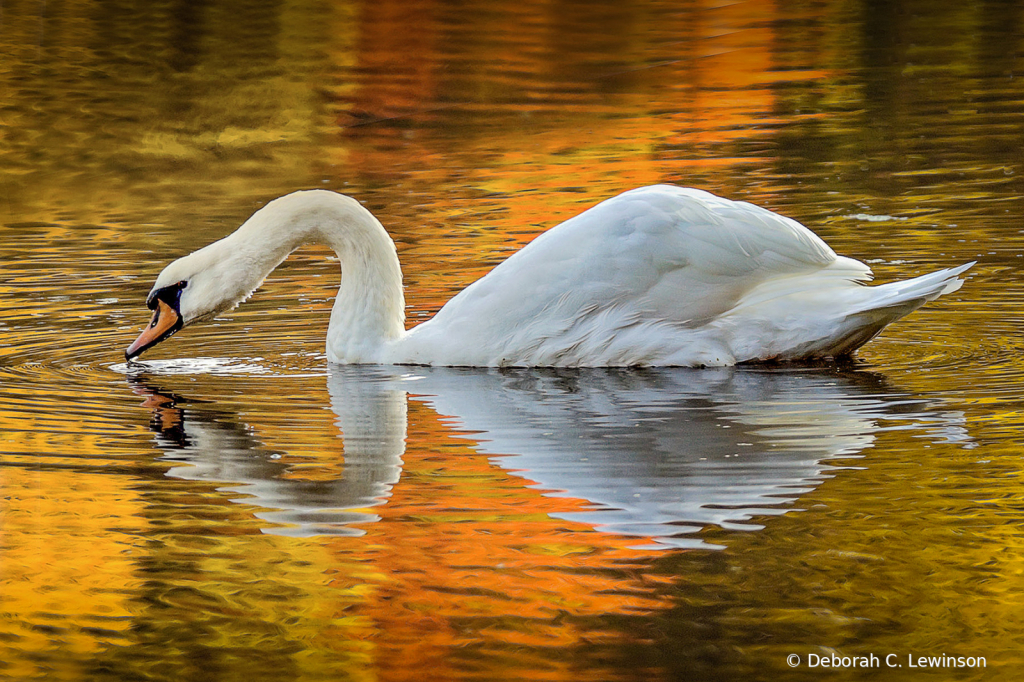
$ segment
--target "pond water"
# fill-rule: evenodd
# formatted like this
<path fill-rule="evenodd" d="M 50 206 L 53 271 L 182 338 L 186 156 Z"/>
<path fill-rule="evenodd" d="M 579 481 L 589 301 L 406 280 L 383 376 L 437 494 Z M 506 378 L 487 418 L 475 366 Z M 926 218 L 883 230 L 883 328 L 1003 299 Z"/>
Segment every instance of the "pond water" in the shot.
<path fill-rule="evenodd" d="M 1024 179 L 1024 5 L 999 2 L 752 2 L 398 1 L 14 2 L 0 4 L 0 675 L 15 680 L 492 680 L 857 679 L 1016 679 L 1024 670 L 1024 502 L 1022 494 Z M 621 190 L 657 182 L 678 183 L 763 205 L 807 223 L 840 253 L 868 261 L 881 282 L 977 260 L 966 286 L 888 329 L 850 366 L 673 370 L 488 370 L 328 366 L 322 346 L 339 267 L 325 248 L 300 249 L 241 309 L 177 335 L 128 368 L 122 353 L 148 319 L 144 296 L 164 263 L 226 234 L 268 200 L 296 189 L 320 187 L 351 193 L 377 214 L 399 245 L 410 325 L 431 316 L 448 298 L 548 227 Z M 917 656 L 985 657 L 984 667 L 911 671 Z M 815 657 L 878 657 L 877 670 L 807 668 Z"/>

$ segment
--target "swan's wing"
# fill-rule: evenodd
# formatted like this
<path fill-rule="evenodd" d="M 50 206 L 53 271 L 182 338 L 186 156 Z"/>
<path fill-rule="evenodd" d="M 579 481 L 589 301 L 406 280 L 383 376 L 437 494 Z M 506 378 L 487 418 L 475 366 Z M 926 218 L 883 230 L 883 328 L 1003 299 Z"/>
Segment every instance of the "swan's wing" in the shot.
<path fill-rule="evenodd" d="M 729 311 L 744 295 L 767 280 L 829 268 L 839 270 L 846 279 L 868 279 L 871 272 L 860 262 L 838 257 L 821 239 L 795 221 L 747 203 L 735 202 L 698 190 L 661 185 L 633 190 L 603 202 L 545 233 L 452 299 L 431 321 L 413 330 L 413 337 L 424 341 L 435 335 L 464 344 L 493 348 L 499 343 L 515 345 L 515 338 L 536 340 L 564 336 L 581 324 L 613 330 L 618 326 L 646 321 L 695 328 Z"/>

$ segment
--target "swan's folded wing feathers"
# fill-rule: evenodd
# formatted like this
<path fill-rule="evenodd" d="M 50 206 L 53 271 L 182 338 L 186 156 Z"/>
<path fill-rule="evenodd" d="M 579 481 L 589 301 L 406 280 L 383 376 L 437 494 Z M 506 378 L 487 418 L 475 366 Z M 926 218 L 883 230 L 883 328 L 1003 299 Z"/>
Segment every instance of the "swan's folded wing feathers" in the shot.
<path fill-rule="evenodd" d="M 591 329 L 595 309 L 610 312 L 601 319 L 627 324 L 641 318 L 647 323 L 696 327 L 728 312 L 743 297 L 767 280 L 836 266 L 837 256 L 825 243 L 799 223 L 749 204 L 729 201 L 701 191 L 667 186 L 655 186 L 627 192 L 592 208 L 545 233 L 452 299 L 431 321 L 412 331 L 427 337 L 432 327 L 465 332 L 467 344 L 510 345 L 508 353 L 515 354 L 516 339 L 571 339 L 584 328 Z M 839 259 L 859 266 L 850 278 L 862 277 L 867 267 L 848 259 Z"/>
<path fill-rule="evenodd" d="M 657 188 L 679 201 L 684 208 L 676 212 L 678 229 L 695 242 L 713 245 L 726 255 L 726 262 L 739 265 L 738 255 L 744 257 L 763 267 L 784 270 L 826 266 L 836 259 L 836 253 L 819 237 L 798 222 L 746 202 L 733 202 L 699 190 L 662 186 Z"/>
<path fill-rule="evenodd" d="M 838 259 L 853 266 L 849 278 L 862 279 L 871 273 L 866 266 L 850 259 L 839 259 L 831 248 L 809 230 L 795 221 L 747 203 L 729 201 L 701 191 L 667 186 L 658 186 L 624 194 L 621 198 L 632 198 L 648 206 L 631 207 L 631 213 L 658 218 L 645 225 L 652 240 L 645 249 L 663 265 L 671 263 L 677 266 L 664 269 L 642 297 L 662 318 L 691 326 L 702 324 L 727 311 L 750 290 L 768 279 L 836 267 Z"/>

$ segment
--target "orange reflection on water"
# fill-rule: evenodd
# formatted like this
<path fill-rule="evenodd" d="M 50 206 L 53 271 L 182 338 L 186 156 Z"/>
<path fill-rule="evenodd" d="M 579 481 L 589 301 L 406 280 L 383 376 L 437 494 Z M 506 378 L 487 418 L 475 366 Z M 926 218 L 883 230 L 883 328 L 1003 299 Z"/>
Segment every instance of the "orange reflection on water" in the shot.
<path fill-rule="evenodd" d="M 173 640 L 176 648 L 162 652 L 165 669 L 176 676 L 198 671 L 197 649 L 216 644 L 230 661 L 231 651 L 261 636 L 272 650 L 303 660 L 301 675 L 314 679 L 338 669 L 366 669 L 382 680 L 447 679 L 475 666 L 473 657 L 518 652 L 512 667 L 528 669 L 540 679 L 571 679 L 576 673 L 570 657 L 554 654 L 624 637 L 582 622 L 618 613 L 635 615 L 665 608 L 639 567 L 650 552 L 630 548 L 642 540 L 597 532 L 584 524 L 557 517 L 591 508 L 586 501 L 548 496 L 476 450 L 475 443 L 427 405 L 410 400 L 407 441 L 400 478 L 380 504 L 367 509 L 362 536 L 296 538 L 260 533 L 268 525 L 255 516 L 245 488 L 223 482 L 183 481 L 161 476 L 151 480 L 72 469 L 37 472 L 7 469 L 6 489 L 23 491 L 7 501 L 4 526 L 6 611 L 19 627 L 17 675 L 32 676 L 34 669 L 27 661 L 58 647 L 68 655 L 54 671 L 54 679 L 76 679 L 93 659 L 126 672 L 147 661 L 154 643 Z M 230 449 L 210 439 L 234 433 L 257 444 L 252 456 L 278 450 L 289 468 L 281 480 L 315 482 L 351 475 L 325 393 L 308 390 L 310 382 L 277 378 L 277 400 L 261 395 L 237 414 L 216 407 L 206 430 L 196 429 L 178 399 L 135 386 L 140 408 L 169 454 L 190 443 Z M 260 635 L 256 623 L 290 623 L 286 631 Z M 220 383 L 233 393 L 236 381 Z M 195 640 L 177 631 L 193 629 Z M 212 630 L 217 639 L 202 643 Z M 97 457 L 110 453 L 95 446 Z"/>
<path fill-rule="evenodd" d="M 475 652 L 518 652 L 514 667 L 530 668 L 537 679 L 572 679 L 575 673 L 570 657 L 525 655 L 527 651 L 568 651 L 601 638 L 599 631 L 577 627 L 580 620 L 618 613 L 638 614 L 665 607 L 637 572 L 631 579 L 623 577 L 650 553 L 629 548 L 641 540 L 597 532 L 580 523 L 561 520 L 556 516 L 592 508 L 587 501 L 548 496 L 498 466 L 425 404 L 410 400 L 408 442 L 402 476 L 384 505 L 373 509 L 382 521 L 365 527 L 366 535 L 360 542 L 382 578 L 358 613 L 372 621 L 377 670 L 383 680 L 423 680 L 456 678 L 457 666 L 471 665 L 469 658 L 452 655 L 468 646 Z M 349 541 L 329 541 L 345 555 L 352 550 Z M 608 633 L 607 638 L 622 638 L 621 633 Z"/>
<path fill-rule="evenodd" d="M 749 177 L 728 167 L 771 166 L 772 158 L 751 152 L 749 141 L 769 135 L 780 122 L 775 85 L 781 82 L 819 81 L 833 74 L 779 48 L 779 9 L 774 2 L 715 3 L 632 18 L 635 40 L 614 46 L 616 53 L 588 53 L 586 43 L 568 51 L 550 26 L 564 8 L 544 7 L 516 40 L 531 46 L 516 53 L 517 80 L 487 88 L 489 70 L 474 74 L 478 90 L 466 90 L 469 75 L 458 68 L 466 60 L 478 65 L 502 61 L 505 47 L 495 27 L 516 14 L 508 7 L 481 16 L 480 39 L 454 53 L 444 53 L 444 22 L 440 4 L 419 2 L 410 16 L 394 11 L 386 1 L 363 16 L 369 35 L 382 37 L 361 42 L 358 63 L 372 74 L 407 61 L 407 47 L 420 49 L 414 72 L 397 74 L 387 89 L 370 77 L 339 101 L 343 144 L 331 173 L 355 174 L 389 184 L 390 193 L 406 196 L 406 208 L 385 209 L 384 221 L 401 245 L 409 240 L 425 251 L 445 253 L 444 262 L 415 260 L 406 271 L 410 302 L 416 310 L 435 311 L 451 294 L 486 273 L 498 258 L 509 255 L 544 230 L 625 189 L 667 181 L 700 186 L 741 197 L 751 191 Z M 646 100 L 615 83 L 642 81 L 655 98 Z M 652 62 L 651 56 L 669 40 L 675 59 Z M 446 184 L 461 187 L 461 195 L 436 196 L 436 188 Z M 823 9 L 801 8 L 799 20 L 818 20 Z M 551 75 L 552 64 L 565 61 L 576 73 Z M 491 262 L 480 264 L 480 253 L 492 254 Z M 549 89 L 531 89 L 532 83 L 549 83 Z M 560 78 L 561 89 L 550 87 L 550 78 Z"/>

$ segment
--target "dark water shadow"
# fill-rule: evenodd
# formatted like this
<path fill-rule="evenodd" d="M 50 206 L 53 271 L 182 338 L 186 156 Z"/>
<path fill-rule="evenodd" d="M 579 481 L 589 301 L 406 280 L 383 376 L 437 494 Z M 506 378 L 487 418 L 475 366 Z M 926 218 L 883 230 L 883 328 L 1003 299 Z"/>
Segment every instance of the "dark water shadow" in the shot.
<path fill-rule="evenodd" d="M 961 414 L 928 400 L 899 393 L 879 375 L 857 370 L 735 368 L 716 370 L 501 370 L 434 368 L 332 367 L 326 382 L 343 444 L 344 474 L 327 482 L 289 479 L 281 454 L 266 449 L 238 417 L 198 403 L 180 407 L 181 399 L 156 388 L 156 375 L 132 379 L 153 410 L 152 426 L 164 459 L 178 463 L 167 475 L 183 479 L 225 482 L 225 489 L 243 493 L 245 502 L 269 509 L 258 516 L 272 523 L 264 531 L 291 535 L 360 534 L 360 526 L 378 519 L 364 510 L 385 503 L 401 475 L 406 444 L 408 401 L 420 401 L 445 418 L 454 435 L 469 439 L 477 451 L 491 456 L 494 464 L 526 480 L 542 494 L 584 500 L 590 509 L 563 517 L 606 532 L 652 540 L 657 547 L 711 547 L 696 534 L 709 525 L 729 530 L 758 530 L 766 518 L 792 511 L 799 499 L 872 446 L 881 430 L 911 429 L 933 442 L 957 442 L 972 446 Z"/>

